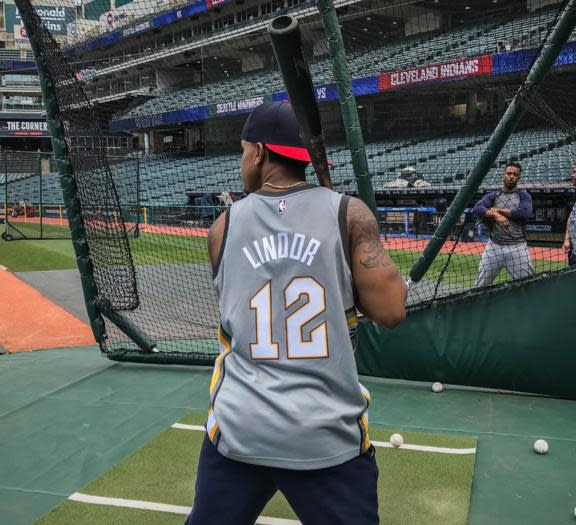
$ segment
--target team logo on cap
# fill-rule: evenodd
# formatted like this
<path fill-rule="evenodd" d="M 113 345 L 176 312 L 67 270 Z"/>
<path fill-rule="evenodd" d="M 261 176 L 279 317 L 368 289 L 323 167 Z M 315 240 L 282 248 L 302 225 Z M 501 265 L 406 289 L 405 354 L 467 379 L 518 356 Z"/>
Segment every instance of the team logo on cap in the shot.
<path fill-rule="evenodd" d="M 287 206 L 286 200 L 285 199 L 281 199 L 279 202 L 278 207 L 278 212 L 281 216 L 282 215 L 286 212 Z"/>

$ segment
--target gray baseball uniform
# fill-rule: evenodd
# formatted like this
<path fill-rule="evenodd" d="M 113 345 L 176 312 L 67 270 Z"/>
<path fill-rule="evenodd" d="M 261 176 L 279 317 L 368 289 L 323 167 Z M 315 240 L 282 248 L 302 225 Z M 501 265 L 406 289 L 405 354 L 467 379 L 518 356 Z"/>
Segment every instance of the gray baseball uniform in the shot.
<path fill-rule="evenodd" d="M 338 465 L 359 455 L 370 446 L 368 435 L 368 392 L 358 381 L 353 342 L 357 321 L 351 272 L 349 267 L 345 217 L 347 198 L 325 188 L 306 186 L 277 193 L 259 191 L 232 205 L 228 212 L 222 255 L 215 270 L 215 284 L 220 306 L 221 326 L 219 336 L 221 353 L 216 362 L 211 387 L 211 402 L 206 429 L 210 439 L 225 457 L 253 464 L 299 470 L 318 469 Z"/>
<path fill-rule="evenodd" d="M 509 218 L 509 226 L 505 228 L 494 222 L 491 229 L 489 240 L 481 258 L 475 286 L 478 287 L 490 285 L 496 277 L 502 268 L 506 268 L 510 275 L 515 279 L 529 276 L 533 274 L 533 268 L 526 241 L 525 232 L 525 223 L 518 221 Z M 518 208 L 520 201 L 519 191 L 509 193 L 501 192 L 496 194 L 493 206 L 497 208 L 505 208 L 513 211 Z"/>
<path fill-rule="evenodd" d="M 574 203 L 572 209 L 568 226 L 570 245 L 571 248 L 570 253 L 571 258 L 576 258 L 576 203 Z"/>

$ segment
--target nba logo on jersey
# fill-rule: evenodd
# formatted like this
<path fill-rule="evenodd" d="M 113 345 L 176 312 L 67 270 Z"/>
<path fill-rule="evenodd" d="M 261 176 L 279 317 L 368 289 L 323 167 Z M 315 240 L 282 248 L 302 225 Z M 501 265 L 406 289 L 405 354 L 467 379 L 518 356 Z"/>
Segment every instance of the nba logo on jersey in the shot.
<path fill-rule="evenodd" d="M 282 215 L 286 212 L 287 204 L 285 199 L 281 199 L 279 202 L 278 207 L 278 212 L 281 216 Z"/>

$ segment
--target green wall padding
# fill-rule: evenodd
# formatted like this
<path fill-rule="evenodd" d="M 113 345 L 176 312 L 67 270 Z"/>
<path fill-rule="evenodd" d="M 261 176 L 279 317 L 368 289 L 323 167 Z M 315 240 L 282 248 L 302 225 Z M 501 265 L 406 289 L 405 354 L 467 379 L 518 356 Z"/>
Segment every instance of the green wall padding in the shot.
<path fill-rule="evenodd" d="M 574 378 L 576 367 L 576 322 L 574 318 L 574 307 L 576 300 L 576 271 L 568 271 L 521 283 L 512 283 L 507 286 L 442 302 L 431 308 L 411 311 L 404 322 L 391 332 L 366 320 L 359 326 L 359 344 L 356 357 L 360 374 L 390 378 L 424 381 L 439 381 L 444 383 L 501 389 L 576 398 L 576 382 Z"/>

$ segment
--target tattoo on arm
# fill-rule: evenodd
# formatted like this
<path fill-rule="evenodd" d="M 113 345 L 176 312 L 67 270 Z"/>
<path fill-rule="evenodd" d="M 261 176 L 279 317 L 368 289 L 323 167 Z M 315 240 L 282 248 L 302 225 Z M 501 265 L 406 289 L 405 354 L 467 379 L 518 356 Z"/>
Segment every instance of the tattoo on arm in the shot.
<path fill-rule="evenodd" d="M 360 250 L 361 255 L 360 262 L 364 268 L 370 269 L 381 266 L 386 267 L 392 264 L 391 259 L 384 249 L 380 241 L 377 223 L 372 215 L 368 216 L 364 213 L 358 213 L 358 210 L 352 210 L 349 223 L 351 236 L 351 247 L 353 252 Z"/>

